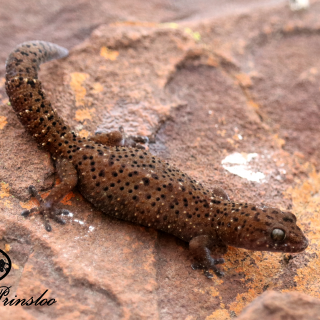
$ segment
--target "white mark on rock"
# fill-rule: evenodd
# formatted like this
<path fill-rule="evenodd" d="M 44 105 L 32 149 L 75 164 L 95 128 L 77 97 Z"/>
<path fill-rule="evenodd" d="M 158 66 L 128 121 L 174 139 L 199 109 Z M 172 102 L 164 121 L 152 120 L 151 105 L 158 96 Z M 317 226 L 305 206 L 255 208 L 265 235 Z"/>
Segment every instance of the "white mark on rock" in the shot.
<path fill-rule="evenodd" d="M 80 225 L 84 225 L 85 223 L 84 222 L 80 220 L 74 219 L 74 222 L 78 222 Z"/>
<path fill-rule="evenodd" d="M 296 11 L 308 9 L 310 7 L 310 3 L 309 0 L 289 0 L 290 9 L 293 11 Z"/>
<path fill-rule="evenodd" d="M 229 171 L 229 172 L 239 176 L 250 181 L 258 182 L 262 182 L 263 179 L 265 179 L 265 175 L 261 172 L 255 172 L 250 169 L 249 162 L 253 159 L 258 157 L 259 155 L 256 153 L 244 154 L 238 153 L 234 153 L 229 155 L 224 159 L 223 159 L 221 163 L 225 170 Z"/>

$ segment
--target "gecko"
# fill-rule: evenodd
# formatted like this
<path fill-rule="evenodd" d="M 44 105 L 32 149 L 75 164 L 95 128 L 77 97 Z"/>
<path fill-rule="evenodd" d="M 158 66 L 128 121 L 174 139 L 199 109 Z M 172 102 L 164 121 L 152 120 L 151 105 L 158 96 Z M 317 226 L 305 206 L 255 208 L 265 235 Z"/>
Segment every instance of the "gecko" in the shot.
<path fill-rule="evenodd" d="M 68 50 L 55 44 L 42 41 L 29 41 L 19 45 L 10 54 L 6 62 L 6 78 L 5 87 L 11 106 L 25 129 L 37 142 L 38 146 L 51 154 L 61 183 L 54 186 L 45 200 L 40 197 L 35 187 L 29 186 L 29 192 L 40 201 L 38 206 L 22 212 L 23 217 L 27 217 L 34 212 L 41 213 L 46 231 L 52 231 L 50 219 L 61 224 L 66 224 L 60 214 L 67 214 L 67 210 L 59 208 L 58 202 L 76 186 L 85 199 L 104 213 L 110 216 L 167 232 L 189 243 L 190 252 L 194 259 L 192 269 L 203 269 L 208 279 L 213 277 L 212 271 L 219 277 L 223 276 L 223 270 L 216 265 L 225 263 L 223 257 L 229 246 L 251 250 L 290 253 L 302 252 L 308 247 L 308 240 L 296 223 L 296 218 L 294 214 L 273 207 L 244 202 L 233 202 L 222 188 L 214 186 L 210 191 L 185 173 L 147 151 L 140 142 L 145 142 L 144 138 L 126 136 L 123 130 L 97 134 L 89 138 L 79 137 L 58 114 L 49 101 L 38 78 L 38 72 L 40 64 L 53 59 L 65 58 L 68 54 Z"/>

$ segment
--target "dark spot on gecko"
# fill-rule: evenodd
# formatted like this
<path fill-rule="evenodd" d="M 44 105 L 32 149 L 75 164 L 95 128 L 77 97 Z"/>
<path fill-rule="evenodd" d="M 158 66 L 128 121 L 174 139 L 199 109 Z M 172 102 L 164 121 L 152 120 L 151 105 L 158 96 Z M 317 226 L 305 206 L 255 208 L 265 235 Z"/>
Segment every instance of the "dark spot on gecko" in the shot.
<path fill-rule="evenodd" d="M 169 183 L 167 187 L 168 191 L 171 192 L 173 191 L 173 187 L 172 183 Z"/>
<path fill-rule="evenodd" d="M 151 183 L 150 182 L 149 178 L 144 177 L 143 179 L 142 177 L 142 180 L 145 186 L 147 186 Z"/>

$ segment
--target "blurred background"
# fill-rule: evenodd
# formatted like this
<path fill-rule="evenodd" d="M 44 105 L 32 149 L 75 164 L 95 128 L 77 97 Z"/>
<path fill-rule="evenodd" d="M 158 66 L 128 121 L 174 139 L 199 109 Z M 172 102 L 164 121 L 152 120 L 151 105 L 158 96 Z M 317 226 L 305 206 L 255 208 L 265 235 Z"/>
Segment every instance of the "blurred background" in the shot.
<path fill-rule="evenodd" d="M 287 2 L 287 0 L 197 0 L 121 0 L 114 1 L 108 0 L 76 0 L 72 1 L 56 0 L 0 0 L 0 71 L 4 72 L 4 62 L 11 49 L 21 42 L 36 39 L 55 42 L 70 49 L 88 37 L 92 31 L 100 25 L 121 21 L 145 21 L 158 23 L 165 22 L 181 22 L 199 21 L 252 10 L 264 7 L 278 5 Z"/>

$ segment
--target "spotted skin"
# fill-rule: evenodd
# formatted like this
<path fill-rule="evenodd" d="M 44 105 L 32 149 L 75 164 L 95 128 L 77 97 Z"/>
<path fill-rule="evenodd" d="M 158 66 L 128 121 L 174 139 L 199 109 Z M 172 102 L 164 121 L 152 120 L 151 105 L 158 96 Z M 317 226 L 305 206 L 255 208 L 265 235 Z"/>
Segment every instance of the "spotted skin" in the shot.
<path fill-rule="evenodd" d="M 7 61 L 6 90 L 12 106 L 25 129 L 37 142 L 39 146 L 51 153 L 52 157 L 56 162 L 57 171 L 63 183 L 54 187 L 44 202 L 40 200 L 40 206 L 29 210 L 25 210 L 22 214 L 26 216 L 35 211 L 39 211 L 43 217 L 46 230 L 52 230 L 48 219 L 52 218 L 59 223 L 65 223 L 58 215 L 65 212 L 57 206 L 64 195 L 76 186 L 83 196 L 97 208 L 110 216 L 167 232 L 189 243 L 190 250 L 196 261 L 192 268 L 203 268 L 207 277 L 211 277 L 210 268 L 220 277 L 223 273 L 215 266 L 224 262 L 221 256 L 227 252 L 227 246 L 231 246 L 255 250 L 281 252 L 300 252 L 306 249 L 309 243 L 296 223 L 296 218 L 292 213 L 269 207 L 263 207 L 244 202 L 238 203 L 232 202 L 222 188 L 214 188 L 210 191 L 183 172 L 151 154 L 137 145 L 134 139 L 125 137 L 123 130 L 99 134 L 89 139 L 81 138 L 74 133 L 52 107 L 43 90 L 37 75 L 40 63 L 56 58 L 61 58 L 67 56 L 67 50 L 49 42 L 31 41 L 20 45 L 11 53 Z M 36 188 L 30 187 L 32 194 L 37 196 Z"/>

